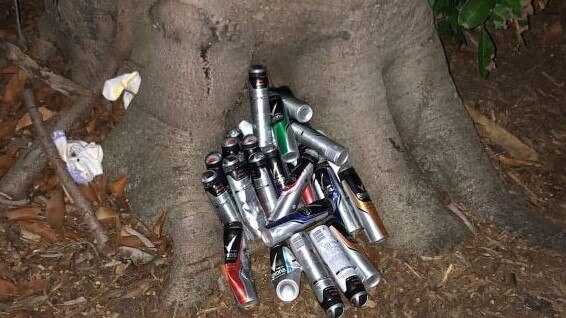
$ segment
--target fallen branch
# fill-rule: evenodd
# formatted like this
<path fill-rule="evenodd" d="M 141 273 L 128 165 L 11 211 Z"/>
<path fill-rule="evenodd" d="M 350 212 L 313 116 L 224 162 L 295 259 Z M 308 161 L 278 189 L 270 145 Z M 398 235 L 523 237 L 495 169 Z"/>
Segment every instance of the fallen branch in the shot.
<path fill-rule="evenodd" d="M 37 79 L 44 82 L 56 91 L 57 91 L 66 96 L 71 97 L 75 97 L 88 94 L 88 90 L 78 84 L 43 67 L 38 65 L 31 57 L 26 54 L 17 46 L 6 41 L 0 40 L 0 47 L 4 52 L 7 59 Z"/>
<path fill-rule="evenodd" d="M 23 99 L 31 118 L 36 135 L 39 140 L 44 151 L 47 155 L 49 161 L 59 177 L 61 183 L 75 203 L 78 211 L 95 240 L 98 249 L 104 253 L 107 251 L 109 239 L 105 231 L 101 226 L 97 219 L 90 203 L 82 194 L 79 188 L 72 178 L 67 170 L 65 162 L 59 156 L 57 149 L 50 136 L 43 124 L 42 117 L 38 110 L 35 102 L 31 85 L 27 84 L 23 92 Z"/>
<path fill-rule="evenodd" d="M 0 180 L 0 192 L 4 193 L 13 198 L 17 199 L 25 197 L 37 176 L 40 174 L 47 165 L 47 158 L 42 149 L 39 140 L 35 140 L 29 148 L 20 157 L 12 167 Z M 61 112 L 54 123 L 49 127 L 50 135 L 52 131 L 60 129 L 67 131 L 71 128 L 72 124 L 87 116 L 93 108 L 96 97 L 89 94 L 78 98 L 75 105 Z"/>
<path fill-rule="evenodd" d="M 466 110 L 476 125 L 479 135 L 488 139 L 495 144 L 496 144 L 505 149 L 511 156 L 519 159 L 523 159 L 531 161 L 538 161 L 538 153 L 533 149 L 525 144 L 504 128 L 498 124 L 471 107 L 466 106 Z"/>

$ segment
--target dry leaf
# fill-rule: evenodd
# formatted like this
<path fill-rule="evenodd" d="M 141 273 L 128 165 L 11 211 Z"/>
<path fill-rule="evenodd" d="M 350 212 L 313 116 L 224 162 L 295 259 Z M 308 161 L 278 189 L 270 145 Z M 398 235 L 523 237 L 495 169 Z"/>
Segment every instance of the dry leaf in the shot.
<path fill-rule="evenodd" d="M 155 256 L 147 253 L 135 248 L 125 246 L 121 246 L 117 248 L 117 256 L 121 259 L 126 260 L 130 260 L 136 265 L 146 264 L 153 260 Z"/>
<path fill-rule="evenodd" d="M 466 105 L 466 110 L 476 125 L 479 134 L 494 143 L 505 149 L 512 157 L 533 161 L 538 161 L 538 153 L 534 150 L 525 144 L 508 131 L 476 110 Z"/>
<path fill-rule="evenodd" d="M 12 221 L 24 221 L 28 220 L 28 221 L 40 219 L 41 215 L 41 209 L 38 207 L 23 207 L 25 208 L 14 209 L 16 210 L 5 211 L 4 214 L 5 217 Z"/>
<path fill-rule="evenodd" d="M 559 43 L 560 43 L 563 37 L 563 29 L 560 21 L 555 21 L 546 31 L 543 36 L 541 46 L 544 48 L 548 48 L 554 46 Z"/>
<path fill-rule="evenodd" d="M 13 74 L 19 72 L 20 69 L 17 66 L 11 65 L 3 67 L 0 70 L 0 74 Z"/>
<path fill-rule="evenodd" d="M 16 120 L 13 120 L 5 122 L 0 122 L 0 140 L 4 139 L 5 137 L 13 134 L 17 125 L 17 121 Z"/>
<path fill-rule="evenodd" d="M 15 129 L 17 131 L 32 124 L 29 113 L 25 113 L 18 121 L 18 122 Z M 38 110 L 42 116 L 44 122 L 48 120 L 56 114 L 56 113 L 50 110 L 45 107 L 39 107 Z"/>
<path fill-rule="evenodd" d="M 61 191 L 57 190 L 49 200 L 47 203 L 46 212 L 46 217 L 47 221 L 51 227 L 53 229 L 57 231 L 60 230 L 64 222 L 65 205 L 63 193 Z"/>
<path fill-rule="evenodd" d="M 35 293 L 43 290 L 47 285 L 47 279 L 43 278 L 32 278 L 23 286 L 22 290 L 23 290 L 21 297 L 24 297 L 29 296 Z"/>
<path fill-rule="evenodd" d="M 97 201 L 102 205 L 103 204 L 107 201 L 107 192 L 109 181 L 107 176 L 103 174 L 104 175 L 97 176 L 93 181 L 89 182 L 89 183 L 97 197 Z"/>
<path fill-rule="evenodd" d="M 57 236 L 55 232 L 46 224 L 44 223 L 25 221 L 18 221 L 17 223 L 22 229 L 32 233 L 40 236 L 50 241 L 55 241 L 57 240 Z"/>
<path fill-rule="evenodd" d="M 79 188 L 81 192 L 87 199 L 93 203 L 101 203 L 98 201 L 98 197 L 95 192 L 90 183 L 86 184 L 83 184 L 79 185 Z"/>
<path fill-rule="evenodd" d="M 52 189 L 59 184 L 59 180 L 58 175 L 54 174 L 56 173 L 52 173 L 49 175 L 44 177 L 38 185 L 38 191 L 41 192 L 46 192 Z"/>
<path fill-rule="evenodd" d="M 0 155 L 0 168 L 5 168 L 9 169 L 14 163 L 16 161 L 16 157 L 14 155 L 8 154 L 4 154 L 6 155 Z"/>
<path fill-rule="evenodd" d="M 13 74 L 10 80 L 6 86 L 4 92 L 4 101 L 11 102 L 16 100 L 21 94 L 25 85 L 28 76 L 26 72 L 20 69 L 19 72 Z"/>
<path fill-rule="evenodd" d="M 96 216 L 99 221 L 103 221 L 112 220 L 118 217 L 118 215 L 116 212 L 109 208 L 104 206 L 100 206 L 96 211 Z"/>
<path fill-rule="evenodd" d="M 141 240 L 134 236 L 130 236 L 126 237 L 122 237 L 118 238 L 117 243 L 118 245 L 122 246 L 126 246 L 136 248 L 141 248 L 145 247 L 144 243 L 140 241 Z"/>
<path fill-rule="evenodd" d="M 97 120 L 98 119 L 94 118 L 93 119 L 89 121 L 85 127 L 85 130 L 88 134 L 92 134 L 96 129 Z"/>
<path fill-rule="evenodd" d="M 152 228 L 153 233 L 155 233 L 159 239 L 160 238 L 161 238 L 164 226 L 167 218 L 168 212 L 169 211 L 168 209 L 164 209 L 159 217 L 155 223 Z"/>
<path fill-rule="evenodd" d="M 100 206 L 96 211 L 96 216 L 98 220 L 102 223 L 106 223 L 113 222 L 116 227 L 116 228 L 120 228 L 120 221 L 118 213 L 117 213 L 111 209 L 105 206 Z"/>
<path fill-rule="evenodd" d="M 122 197 L 124 194 L 125 188 L 127 184 L 128 180 L 128 176 L 129 175 L 125 174 L 112 183 L 110 189 L 112 196 L 117 197 L 115 198 Z"/>
<path fill-rule="evenodd" d="M 532 166 L 540 166 L 540 164 L 535 163 L 531 161 L 511 157 L 501 154 L 497 156 L 497 157 L 501 163 L 507 166 L 511 167 Z"/>
<path fill-rule="evenodd" d="M 12 297 L 17 296 L 18 290 L 18 288 L 12 283 L 8 281 L 1 279 L 0 280 L 0 298 L 8 298 Z"/>

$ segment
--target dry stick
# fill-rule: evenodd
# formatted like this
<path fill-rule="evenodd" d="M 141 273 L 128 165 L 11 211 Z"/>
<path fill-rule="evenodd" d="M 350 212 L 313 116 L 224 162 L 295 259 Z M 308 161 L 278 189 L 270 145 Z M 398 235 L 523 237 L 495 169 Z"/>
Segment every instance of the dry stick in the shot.
<path fill-rule="evenodd" d="M 38 110 L 35 102 L 31 86 L 28 82 L 23 92 L 23 98 L 33 124 L 36 134 L 36 138 L 40 140 L 43 150 L 47 155 L 49 161 L 58 174 L 61 183 L 67 190 L 70 196 L 73 200 L 79 212 L 95 240 L 99 250 L 105 253 L 108 247 L 109 239 L 105 231 L 101 226 L 96 217 L 91 205 L 81 192 L 77 185 L 72 178 L 66 168 L 65 162 L 60 158 L 56 147 L 43 124 L 42 117 Z"/>
<path fill-rule="evenodd" d="M 79 96 L 88 94 L 88 90 L 76 83 L 66 78 L 55 73 L 48 69 L 37 64 L 31 57 L 26 54 L 17 46 L 2 40 L 0 40 L 0 47 L 4 52 L 6 58 L 12 63 L 21 68 L 34 77 L 48 84 L 50 87 L 64 95 L 70 97 Z"/>
<path fill-rule="evenodd" d="M 27 50 L 27 41 L 23 32 L 23 27 L 22 29 L 21 21 L 19 5 L 19 0 L 14 0 L 14 4 L 16 16 L 16 23 L 18 35 L 18 38 L 20 46 L 25 50 Z"/>

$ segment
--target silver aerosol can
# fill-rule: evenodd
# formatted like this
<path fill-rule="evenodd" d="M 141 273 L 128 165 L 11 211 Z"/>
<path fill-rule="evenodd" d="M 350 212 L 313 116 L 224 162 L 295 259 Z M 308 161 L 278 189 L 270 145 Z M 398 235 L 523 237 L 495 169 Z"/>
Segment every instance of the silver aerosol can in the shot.
<path fill-rule="evenodd" d="M 301 267 L 299 263 L 290 249 L 284 242 L 275 246 L 270 249 L 271 279 L 276 291 L 277 297 L 281 300 L 287 302 L 293 301 L 298 297 L 300 289 Z"/>
<path fill-rule="evenodd" d="M 279 219 L 273 222 L 269 222 L 262 232 L 262 239 L 265 244 L 270 247 L 285 240 L 295 233 L 315 224 L 325 219 L 330 214 L 331 214 L 334 208 L 331 200 L 326 199 L 322 199 L 300 208 L 294 212 Z"/>
<path fill-rule="evenodd" d="M 344 189 L 356 209 L 358 219 L 363 227 L 369 243 L 377 243 L 383 241 L 388 235 L 388 234 L 375 206 L 372 201 L 361 180 L 354 168 L 348 165 L 340 167 L 338 174 Z"/>
<path fill-rule="evenodd" d="M 324 265 L 323 262 L 310 239 L 308 235 L 303 232 L 299 232 L 290 237 L 288 242 L 291 249 L 301 265 L 302 268 L 310 283 L 312 289 L 316 297 L 318 302 L 325 312 L 328 318 L 336 318 L 342 316 L 344 310 L 344 306 L 337 288 L 330 274 Z"/>
<path fill-rule="evenodd" d="M 242 141 L 241 146 L 245 159 L 248 160 L 253 153 L 257 152 L 261 152 L 258 141 L 257 137 L 252 134 L 251 134 L 244 136 L 244 137 Z"/>
<path fill-rule="evenodd" d="M 268 221 L 275 221 L 293 212 L 296 208 L 306 188 L 310 183 L 314 170 L 316 164 L 318 159 L 316 153 L 306 150 L 300 157 L 297 163 L 285 184 L 283 191 L 278 199 L 275 207 L 271 213 Z"/>
<path fill-rule="evenodd" d="M 292 92 L 289 88 L 285 86 L 286 87 L 275 88 L 273 91 L 281 96 L 284 106 L 291 118 L 301 123 L 309 122 L 313 115 L 313 111 L 311 106 L 304 101 L 300 100 L 294 96 Z"/>
<path fill-rule="evenodd" d="M 223 168 L 230 186 L 231 191 L 239 210 L 241 218 L 245 226 L 246 234 L 250 240 L 262 237 L 261 236 L 261 231 L 264 227 L 266 223 L 266 219 L 265 215 L 251 181 L 238 158 L 238 157 L 231 155 L 223 159 Z"/>
<path fill-rule="evenodd" d="M 238 210 L 231 196 L 228 188 L 219 174 L 213 170 L 207 170 L 202 175 L 201 180 L 210 202 L 214 206 L 218 216 L 223 224 L 228 224 L 228 223 L 241 221 Z"/>
<path fill-rule="evenodd" d="M 361 307 L 368 301 L 368 294 L 357 271 L 355 266 L 349 259 L 341 246 L 326 225 L 320 225 L 311 230 L 310 237 L 314 245 L 333 276 L 339 288 L 355 307 Z"/>
<path fill-rule="evenodd" d="M 314 150 L 327 159 L 340 166 L 346 162 L 348 158 L 348 149 L 334 141 L 317 131 L 306 125 L 304 125 L 294 122 L 290 124 L 297 141 L 309 148 Z"/>
<path fill-rule="evenodd" d="M 251 155 L 248 161 L 248 166 L 254 185 L 258 197 L 267 217 L 276 205 L 277 197 L 273 183 L 271 174 L 268 168 L 266 159 L 264 154 L 260 152 L 256 152 Z"/>
<path fill-rule="evenodd" d="M 378 285 L 382 278 L 382 276 L 372 263 L 370 262 L 366 253 L 354 237 L 350 235 L 341 223 L 334 218 L 329 218 L 325 223 L 344 250 L 351 262 L 355 265 L 365 287 L 369 289 Z"/>
<path fill-rule="evenodd" d="M 259 145 L 262 148 L 273 143 L 270 121 L 270 113 L 268 87 L 269 86 L 267 74 L 265 67 L 262 65 L 252 65 L 249 72 L 249 94 L 251 106 L 251 110 L 253 129 L 253 133 L 258 137 Z"/>
<path fill-rule="evenodd" d="M 356 216 L 356 211 L 352 205 L 349 198 L 343 190 L 338 178 L 326 160 L 320 161 L 320 157 L 314 174 L 316 180 L 320 186 L 325 196 L 333 201 L 335 206 L 336 206 L 335 215 L 345 226 L 349 233 L 352 233 L 362 228 Z"/>

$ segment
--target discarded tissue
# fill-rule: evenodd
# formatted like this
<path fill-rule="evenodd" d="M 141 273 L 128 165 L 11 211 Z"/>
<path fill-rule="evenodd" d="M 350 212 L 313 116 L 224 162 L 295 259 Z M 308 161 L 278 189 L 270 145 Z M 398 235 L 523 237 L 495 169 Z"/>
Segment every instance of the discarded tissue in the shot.
<path fill-rule="evenodd" d="M 67 163 L 67 169 L 74 181 L 80 184 L 85 184 L 93 180 L 95 176 L 99 175 L 103 173 L 102 165 L 103 151 L 101 146 L 93 142 L 89 143 L 78 140 L 68 141 L 64 131 L 62 130 L 57 130 L 53 132 L 52 138 L 58 150 L 61 159 Z"/>
<path fill-rule="evenodd" d="M 127 73 L 105 81 L 102 94 L 106 99 L 110 101 L 114 101 L 118 99 L 124 91 L 123 99 L 123 103 L 126 110 L 133 98 L 138 92 L 141 82 L 141 78 L 140 73 L 136 71 L 131 73 Z"/>

